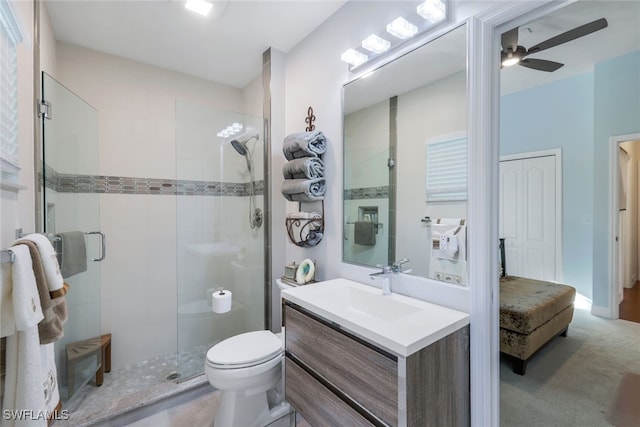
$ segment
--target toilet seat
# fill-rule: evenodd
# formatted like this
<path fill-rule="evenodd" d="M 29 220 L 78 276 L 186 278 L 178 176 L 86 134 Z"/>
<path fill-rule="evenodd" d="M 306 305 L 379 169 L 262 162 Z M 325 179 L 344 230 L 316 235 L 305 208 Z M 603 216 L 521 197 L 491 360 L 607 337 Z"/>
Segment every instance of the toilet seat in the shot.
<path fill-rule="evenodd" d="M 262 364 L 280 356 L 283 352 L 283 348 L 282 341 L 269 330 L 248 332 L 228 338 L 213 346 L 207 353 L 206 360 L 207 366 L 218 369 L 234 369 L 245 368 Z"/>

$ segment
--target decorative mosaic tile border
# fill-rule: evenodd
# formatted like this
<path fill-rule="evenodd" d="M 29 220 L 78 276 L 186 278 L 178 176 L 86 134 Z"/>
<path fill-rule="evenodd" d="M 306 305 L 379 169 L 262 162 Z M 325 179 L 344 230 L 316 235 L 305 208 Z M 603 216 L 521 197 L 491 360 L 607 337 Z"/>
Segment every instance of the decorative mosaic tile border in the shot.
<path fill-rule="evenodd" d="M 46 186 L 58 192 L 65 193 L 91 193 L 114 194 L 180 195 L 228 196 L 237 197 L 245 197 L 250 195 L 250 183 L 235 183 L 208 181 L 184 180 L 177 180 L 146 178 L 89 175 L 61 174 L 50 167 L 46 166 Z M 264 181 L 255 181 L 255 195 L 264 195 Z"/>
<path fill-rule="evenodd" d="M 380 199 L 389 198 L 389 186 L 382 186 L 378 187 L 374 187 L 360 188 L 348 189 L 344 190 L 344 200 L 374 199 Z"/>

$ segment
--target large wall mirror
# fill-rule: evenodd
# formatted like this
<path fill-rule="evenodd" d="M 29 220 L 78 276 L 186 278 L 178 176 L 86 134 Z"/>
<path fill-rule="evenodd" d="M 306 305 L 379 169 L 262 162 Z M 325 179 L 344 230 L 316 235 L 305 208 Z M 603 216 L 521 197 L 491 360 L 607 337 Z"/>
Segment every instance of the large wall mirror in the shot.
<path fill-rule="evenodd" d="M 344 85 L 343 246 L 343 261 L 367 266 L 388 265 L 401 258 L 408 258 L 412 274 L 461 285 L 467 283 L 466 264 L 467 207 L 466 198 L 467 148 L 466 130 L 467 126 L 467 25 L 462 25 L 366 75 Z"/>

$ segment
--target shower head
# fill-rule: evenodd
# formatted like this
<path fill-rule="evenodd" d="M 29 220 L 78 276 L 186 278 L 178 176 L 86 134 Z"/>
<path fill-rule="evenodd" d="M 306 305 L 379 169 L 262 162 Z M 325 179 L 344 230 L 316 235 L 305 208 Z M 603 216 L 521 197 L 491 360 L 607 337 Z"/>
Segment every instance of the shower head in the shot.
<path fill-rule="evenodd" d="M 244 133 L 231 140 L 230 143 L 237 152 L 241 155 L 246 156 L 248 152 L 246 144 L 252 139 L 255 138 L 256 140 L 259 139 L 258 133 Z"/>

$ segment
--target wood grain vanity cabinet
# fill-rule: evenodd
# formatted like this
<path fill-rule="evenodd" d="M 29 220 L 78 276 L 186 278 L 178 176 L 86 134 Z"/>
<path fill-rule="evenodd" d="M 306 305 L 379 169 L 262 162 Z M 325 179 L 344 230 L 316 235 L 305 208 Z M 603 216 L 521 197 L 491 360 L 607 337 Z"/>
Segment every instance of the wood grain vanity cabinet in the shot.
<path fill-rule="evenodd" d="M 314 427 L 357 426 L 406 426 L 427 427 L 466 426 L 470 425 L 469 386 L 469 325 L 406 357 L 395 355 L 344 330 L 334 323 L 324 319 L 289 301 L 284 301 L 283 306 L 286 353 L 285 366 L 286 400 Z"/>

